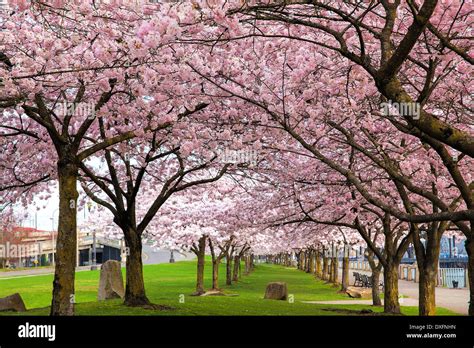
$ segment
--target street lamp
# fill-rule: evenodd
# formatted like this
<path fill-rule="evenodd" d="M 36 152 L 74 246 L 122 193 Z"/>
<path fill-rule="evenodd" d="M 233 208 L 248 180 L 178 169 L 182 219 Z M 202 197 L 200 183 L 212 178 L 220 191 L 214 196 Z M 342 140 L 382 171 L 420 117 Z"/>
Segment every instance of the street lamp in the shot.
<path fill-rule="evenodd" d="M 96 232 L 94 228 L 93 233 L 93 243 L 92 247 L 93 249 L 92 261 L 91 270 L 97 270 L 96 250 Z"/>
<path fill-rule="evenodd" d="M 53 268 L 55 265 L 55 243 L 54 232 L 55 230 L 54 217 L 56 213 L 59 209 L 58 208 L 53 211 L 51 219 L 52 221 L 52 262 Z"/>

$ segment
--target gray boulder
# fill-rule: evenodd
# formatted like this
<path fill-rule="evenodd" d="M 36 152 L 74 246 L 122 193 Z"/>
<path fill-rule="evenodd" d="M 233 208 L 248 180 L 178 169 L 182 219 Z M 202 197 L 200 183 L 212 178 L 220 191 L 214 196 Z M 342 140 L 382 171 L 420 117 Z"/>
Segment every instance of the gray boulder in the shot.
<path fill-rule="evenodd" d="M 101 268 L 98 295 L 98 299 L 99 301 L 118 298 L 123 298 L 125 294 L 120 261 L 108 260 L 103 264 Z"/>
<path fill-rule="evenodd" d="M 15 294 L 8 296 L 4 298 L 0 298 L 0 311 L 8 311 L 21 312 L 25 312 L 26 308 L 24 303 L 19 293 L 15 293 Z"/>
<path fill-rule="evenodd" d="M 267 285 L 265 293 L 264 299 L 283 300 L 287 300 L 288 296 L 288 293 L 287 284 L 283 282 L 272 282 Z"/>

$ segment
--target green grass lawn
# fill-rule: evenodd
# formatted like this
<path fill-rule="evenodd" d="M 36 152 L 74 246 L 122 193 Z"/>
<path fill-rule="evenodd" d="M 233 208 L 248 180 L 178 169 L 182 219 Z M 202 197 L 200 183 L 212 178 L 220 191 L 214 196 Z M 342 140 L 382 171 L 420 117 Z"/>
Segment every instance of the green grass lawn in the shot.
<path fill-rule="evenodd" d="M 152 303 L 171 306 L 174 310 L 167 311 L 149 310 L 138 308 L 130 308 L 122 305 L 121 300 L 96 301 L 99 276 L 99 271 L 82 271 L 76 273 L 76 314 L 81 315 L 341 315 L 341 312 L 327 311 L 327 309 L 346 309 L 353 310 L 370 309 L 375 312 L 381 312 L 383 308 L 364 305 L 331 305 L 302 303 L 301 301 L 349 300 L 346 295 L 338 293 L 338 289 L 315 278 L 311 275 L 294 269 L 275 265 L 259 264 L 251 274 L 243 277 L 239 282 L 229 287 L 225 286 L 225 267 L 221 264 L 220 281 L 222 289 L 229 294 L 235 294 L 239 296 L 222 296 L 194 297 L 189 295 L 195 290 L 196 261 L 185 261 L 171 264 L 150 265 L 144 266 L 144 272 L 147 294 Z M 20 277 L 13 279 L 0 279 L 0 298 L 19 291 L 28 309 L 27 315 L 45 315 L 49 314 L 53 275 L 42 275 L 31 277 Z M 289 294 L 293 295 L 294 302 L 284 301 L 264 300 L 263 296 L 267 282 L 282 281 L 288 284 Z M 206 275 L 205 284 L 208 289 L 211 285 L 211 266 L 209 261 L 206 265 Z M 417 307 L 401 307 L 404 315 L 418 315 Z M 438 307 L 438 315 L 456 315 L 456 313 Z M 184 303 L 180 303 L 181 296 L 184 295 Z M 9 312 L 2 315 L 13 315 Z"/>

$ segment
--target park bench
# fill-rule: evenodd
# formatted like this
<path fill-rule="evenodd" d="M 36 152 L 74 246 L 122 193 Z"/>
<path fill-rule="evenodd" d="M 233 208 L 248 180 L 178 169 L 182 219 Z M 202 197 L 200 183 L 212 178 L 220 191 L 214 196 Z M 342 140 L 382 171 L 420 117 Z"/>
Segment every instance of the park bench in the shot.
<path fill-rule="evenodd" d="M 354 282 L 354 286 L 362 286 L 363 284 L 361 277 L 361 274 L 357 272 L 353 272 L 354 280 L 355 278 Z"/>
<path fill-rule="evenodd" d="M 354 279 L 354 286 L 358 286 L 370 288 L 372 287 L 372 286 L 373 279 L 371 275 L 370 277 L 364 274 L 361 274 L 357 272 L 353 272 Z M 383 291 L 384 287 L 384 283 L 382 282 L 380 282 L 379 287 L 383 288 L 382 289 Z"/>

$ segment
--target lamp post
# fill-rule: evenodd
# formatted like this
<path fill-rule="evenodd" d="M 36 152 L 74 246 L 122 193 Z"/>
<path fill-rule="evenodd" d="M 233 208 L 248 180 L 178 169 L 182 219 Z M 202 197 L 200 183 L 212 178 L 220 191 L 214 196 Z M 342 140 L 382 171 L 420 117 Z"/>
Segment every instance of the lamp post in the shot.
<path fill-rule="evenodd" d="M 54 232 L 55 230 L 54 217 L 56 213 L 59 209 L 58 208 L 53 211 L 51 219 L 52 221 L 52 262 L 53 268 L 55 265 L 55 243 Z"/>
<path fill-rule="evenodd" d="M 92 254 L 92 261 L 91 270 L 97 270 L 96 250 L 96 232 L 94 228 L 93 233 L 93 242 L 92 249 L 93 247 Z"/>

